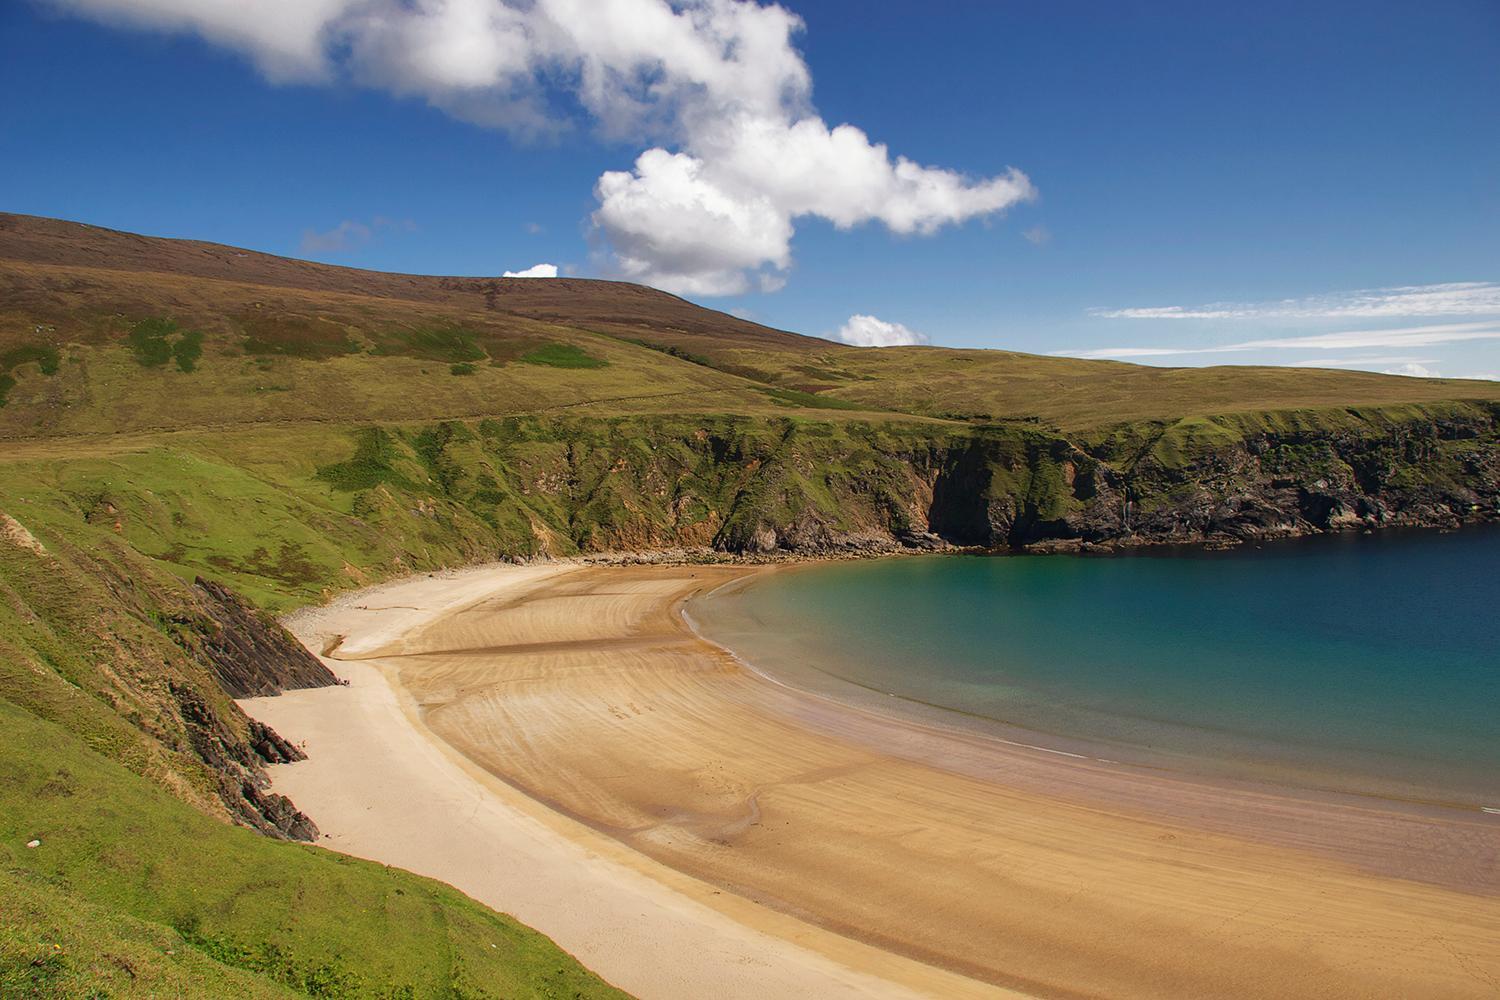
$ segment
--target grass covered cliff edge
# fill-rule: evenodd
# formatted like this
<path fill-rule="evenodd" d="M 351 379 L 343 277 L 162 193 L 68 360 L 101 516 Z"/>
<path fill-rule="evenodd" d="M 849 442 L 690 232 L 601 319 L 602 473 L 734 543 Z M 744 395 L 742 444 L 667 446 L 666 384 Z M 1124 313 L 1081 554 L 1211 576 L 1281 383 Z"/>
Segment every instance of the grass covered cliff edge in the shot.
<path fill-rule="evenodd" d="M 242 715 L 231 696 L 329 682 L 269 617 L 348 589 L 446 565 L 591 553 L 685 550 L 698 557 L 881 552 L 949 546 L 1089 550 L 1178 541 L 1219 543 L 1336 530 L 1500 518 L 1500 384 L 1287 369 L 1165 369 L 981 351 L 855 349 L 747 323 L 645 288 L 608 282 L 438 278 L 374 274 L 20 216 L 0 216 L 0 871 L 0 994 L 15 995 L 595 996 L 612 992 L 538 935 L 431 881 L 288 842 L 316 835 L 311 821 L 265 787 L 264 767 L 299 752 Z"/>

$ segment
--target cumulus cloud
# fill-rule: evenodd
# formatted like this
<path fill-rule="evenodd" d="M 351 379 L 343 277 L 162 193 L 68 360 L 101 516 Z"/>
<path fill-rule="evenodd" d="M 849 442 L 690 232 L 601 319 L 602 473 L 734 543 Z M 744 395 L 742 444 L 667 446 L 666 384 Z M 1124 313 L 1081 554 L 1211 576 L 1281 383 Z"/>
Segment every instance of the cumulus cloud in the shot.
<path fill-rule="evenodd" d="M 847 344 L 864 347 L 882 347 L 929 344 L 927 336 L 912 330 L 900 323 L 885 321 L 867 314 L 854 314 L 837 333 L 838 339 Z"/>
<path fill-rule="evenodd" d="M 55 0 L 51 2 L 97 20 L 192 33 L 246 54 L 272 80 L 345 80 L 419 98 L 461 119 L 535 136 L 567 129 L 579 108 L 609 137 L 649 145 L 629 170 L 606 172 L 596 183 L 595 231 L 615 270 L 677 292 L 710 295 L 779 288 L 791 266 L 794 223 L 805 216 L 825 219 L 840 229 L 875 222 L 898 234 L 930 234 L 945 226 L 996 214 L 1035 195 L 1029 178 L 1012 168 L 979 179 L 897 155 L 852 124 L 829 125 L 811 107 L 811 75 L 793 40 L 802 27 L 800 18 L 778 5 L 749 0 Z"/>
<path fill-rule="evenodd" d="M 511 278 L 555 278 L 559 275 L 557 265 L 549 263 L 540 263 L 520 271 L 505 271 L 502 277 Z"/>
<path fill-rule="evenodd" d="M 1100 318 L 1160 320 L 1371 319 L 1455 315 L 1477 315 L 1500 314 L 1500 282 L 1454 282 L 1430 285 L 1400 286 L 1258 303 L 1217 303 L 1193 307 L 1176 305 L 1140 308 L 1090 310 L 1090 314 Z"/>

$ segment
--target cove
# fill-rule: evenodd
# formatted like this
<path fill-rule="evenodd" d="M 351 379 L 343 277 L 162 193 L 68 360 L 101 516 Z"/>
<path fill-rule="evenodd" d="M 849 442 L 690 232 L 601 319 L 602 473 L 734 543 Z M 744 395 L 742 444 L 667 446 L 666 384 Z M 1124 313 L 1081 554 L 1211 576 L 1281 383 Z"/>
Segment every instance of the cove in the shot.
<path fill-rule="evenodd" d="M 703 634 L 777 680 L 889 711 L 912 712 L 942 724 L 1031 737 L 1040 745 L 1151 766 L 1471 809 L 1500 805 L 1500 532 L 1486 526 L 1447 534 L 1424 532 L 1337 536 L 1221 552 L 1161 550 L 1126 556 L 927 556 L 813 565 L 772 572 L 689 602 L 688 614 Z"/>

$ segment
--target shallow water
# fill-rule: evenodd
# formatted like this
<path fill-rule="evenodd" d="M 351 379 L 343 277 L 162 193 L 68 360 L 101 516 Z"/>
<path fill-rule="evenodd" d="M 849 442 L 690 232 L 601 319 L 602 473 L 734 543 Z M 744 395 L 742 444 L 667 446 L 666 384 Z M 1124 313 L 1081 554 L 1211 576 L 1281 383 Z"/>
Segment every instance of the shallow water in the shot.
<path fill-rule="evenodd" d="M 795 684 L 898 710 L 941 713 L 941 722 L 994 730 L 998 722 L 1033 732 L 1041 744 L 1068 748 L 1087 740 L 1089 752 L 1163 767 L 1469 807 L 1500 807 L 1500 529 L 1477 528 L 1455 533 L 1345 536 L 1216 553 L 1184 552 L 1116 557 L 1018 557 L 934 556 L 820 565 L 764 575 L 749 585 L 696 599 L 688 610 L 701 630 L 763 670 Z"/>

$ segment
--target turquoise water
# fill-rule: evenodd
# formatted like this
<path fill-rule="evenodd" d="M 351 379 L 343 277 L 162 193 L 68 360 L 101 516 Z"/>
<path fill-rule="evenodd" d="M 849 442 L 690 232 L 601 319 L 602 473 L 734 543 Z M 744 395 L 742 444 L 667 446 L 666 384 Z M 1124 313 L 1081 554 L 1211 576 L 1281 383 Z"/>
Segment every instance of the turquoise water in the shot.
<path fill-rule="evenodd" d="M 1500 531 L 1485 528 L 1456 533 L 1323 539 L 1228 552 L 1112 557 L 922 557 L 823 565 L 770 574 L 750 585 L 695 600 L 689 612 L 702 631 L 767 672 L 792 682 L 900 710 L 940 706 L 944 722 L 1001 730 L 1001 724 L 1027 730 L 1038 743 L 1152 765 L 1439 803 L 1500 807 Z"/>

